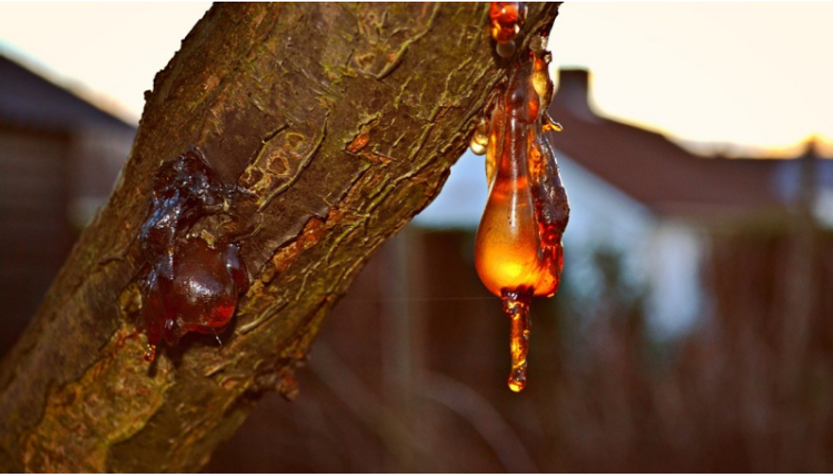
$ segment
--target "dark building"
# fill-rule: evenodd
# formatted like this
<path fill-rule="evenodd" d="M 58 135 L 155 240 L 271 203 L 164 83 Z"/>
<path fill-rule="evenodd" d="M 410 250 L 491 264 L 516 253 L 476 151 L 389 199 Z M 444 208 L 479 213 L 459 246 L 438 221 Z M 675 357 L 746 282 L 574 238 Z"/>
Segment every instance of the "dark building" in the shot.
<path fill-rule="evenodd" d="M 8 58 L 0 54 L 0 306 L 3 310 L 3 330 L 0 336 L 0 353 L 5 352 L 35 312 L 39 303 L 68 253 L 79 231 L 109 195 L 121 166 L 129 151 L 135 132 L 135 128 Z"/>

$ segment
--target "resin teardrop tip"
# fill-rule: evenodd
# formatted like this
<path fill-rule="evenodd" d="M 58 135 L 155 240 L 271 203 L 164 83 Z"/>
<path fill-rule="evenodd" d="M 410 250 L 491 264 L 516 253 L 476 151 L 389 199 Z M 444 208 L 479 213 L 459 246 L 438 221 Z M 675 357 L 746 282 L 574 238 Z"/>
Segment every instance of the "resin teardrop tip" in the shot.
<path fill-rule="evenodd" d="M 525 371 L 519 369 L 517 370 L 513 370 L 508 380 L 508 386 L 510 390 L 516 393 L 520 392 L 525 388 L 526 384 L 526 375 Z"/>

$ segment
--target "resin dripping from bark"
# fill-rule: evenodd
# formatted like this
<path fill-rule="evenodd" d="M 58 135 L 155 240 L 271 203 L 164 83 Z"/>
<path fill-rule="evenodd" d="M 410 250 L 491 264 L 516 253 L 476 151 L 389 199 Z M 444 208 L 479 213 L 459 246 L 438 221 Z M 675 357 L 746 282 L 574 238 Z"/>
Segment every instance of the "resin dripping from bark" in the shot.
<path fill-rule="evenodd" d="M 529 346 L 529 340 L 531 329 L 531 321 L 529 315 L 529 307 L 532 296 L 530 289 L 522 288 L 516 291 L 504 290 L 501 296 L 503 310 L 510 318 L 510 343 L 511 367 L 508 385 L 512 391 L 519 392 L 525 388 L 527 377 L 527 358 Z"/>
<path fill-rule="evenodd" d="M 139 282 L 142 294 L 142 312 L 148 338 L 148 348 L 144 358 L 150 361 L 154 359 L 157 346 L 163 338 L 169 345 L 175 345 L 183 335 L 189 332 L 216 334 L 226 326 L 234 313 L 239 295 L 248 289 L 248 275 L 235 244 L 216 239 L 209 243 L 202 237 L 188 235 L 192 227 L 201 218 L 227 210 L 234 190 L 221 184 L 199 151 L 192 150 L 162 165 L 153 182 L 153 197 L 148 218 L 141 228 L 138 237 L 145 261 Z"/>
<path fill-rule="evenodd" d="M 544 134 L 544 130 L 561 129 L 545 113 L 552 95 L 552 84 L 546 72 L 550 54 L 541 47 L 522 62 L 516 65 L 504 90 L 497 98 L 492 112 L 486 158 L 487 177 L 490 187 L 489 196 L 477 234 L 475 248 L 475 261 L 477 272 L 485 286 L 494 294 L 501 297 L 504 310 L 512 320 L 511 340 L 510 344 L 513 362 L 509 385 L 512 390 L 519 391 L 526 385 L 526 356 L 529 334 L 529 301 L 532 296 L 553 296 L 558 289 L 563 263 L 562 235 L 570 218 L 566 192 L 562 184 L 554 154 Z"/>

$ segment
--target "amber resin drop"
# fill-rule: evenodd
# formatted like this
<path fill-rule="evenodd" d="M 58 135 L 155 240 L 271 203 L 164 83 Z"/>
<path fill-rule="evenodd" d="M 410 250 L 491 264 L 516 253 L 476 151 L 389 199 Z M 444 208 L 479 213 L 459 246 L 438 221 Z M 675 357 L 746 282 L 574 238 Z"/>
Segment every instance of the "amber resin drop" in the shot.
<path fill-rule="evenodd" d="M 235 310 L 238 296 L 249 288 L 245 267 L 239 257 L 239 248 L 232 244 L 215 244 L 214 249 L 200 238 L 191 238 L 177 244 L 172 254 L 174 263 L 170 275 L 165 275 L 159 266 L 154 267 L 146 283 L 143 311 L 149 343 L 144 359 L 151 361 L 155 358 L 156 347 L 163 340 L 174 346 L 184 334 L 191 332 L 206 334 L 216 334 L 228 324 Z"/>
<path fill-rule="evenodd" d="M 527 7 L 521 2 L 492 2 L 490 7 L 491 33 L 492 37 L 498 42 L 507 42 L 514 39 L 523 25 L 526 19 Z"/>
<path fill-rule="evenodd" d="M 562 237 L 570 214 L 566 193 L 562 185 L 554 155 L 543 132 L 545 127 L 555 130 L 545 112 L 551 93 L 551 83 L 543 84 L 539 73 L 546 59 L 532 54 L 529 59 L 516 67 L 504 92 L 498 98 L 492 113 L 486 159 L 487 175 L 490 186 L 489 196 L 477 233 L 475 247 L 475 264 L 479 277 L 490 291 L 501 298 L 504 311 L 511 319 L 510 347 L 512 358 L 512 369 L 509 379 L 509 388 L 516 392 L 522 390 L 526 383 L 527 352 L 530 333 L 529 303 L 533 296 L 553 296 L 558 289 L 563 263 Z"/>
<path fill-rule="evenodd" d="M 526 19 L 527 8 L 522 2 L 492 2 L 489 13 L 491 22 L 490 29 L 490 33 L 492 37 L 497 43 L 497 51 L 500 56 L 508 58 L 514 54 L 515 48 L 514 40 L 517 36 Z"/>

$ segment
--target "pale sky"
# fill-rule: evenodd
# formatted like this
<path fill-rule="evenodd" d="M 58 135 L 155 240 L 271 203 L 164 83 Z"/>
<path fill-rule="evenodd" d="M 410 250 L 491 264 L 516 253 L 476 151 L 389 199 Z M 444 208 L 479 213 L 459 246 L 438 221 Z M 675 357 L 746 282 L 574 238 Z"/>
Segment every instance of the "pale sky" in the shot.
<path fill-rule="evenodd" d="M 767 154 L 789 154 L 813 134 L 833 144 L 833 63 L 830 59 L 833 48 L 833 3 L 568 3 L 563 4 L 549 45 L 555 56 L 554 66 L 584 67 L 591 70 L 593 104 L 605 115 L 660 131 L 680 141 L 711 143 L 704 148 L 745 146 L 766 149 Z M 0 50 L 17 58 L 23 57 L 58 81 L 102 102 L 128 120 L 137 121 L 143 106 L 143 92 L 151 88 L 154 75 L 168 62 L 189 30 L 211 5 L 204 2 L 184 3 L 0 3 Z"/>
<path fill-rule="evenodd" d="M 551 46 L 558 64 L 588 67 L 593 74 L 593 95 L 596 106 L 606 114 L 664 132 L 680 139 L 773 148 L 784 153 L 815 133 L 828 142 L 833 141 L 833 3 L 568 3 L 563 4 L 554 26 Z"/>

